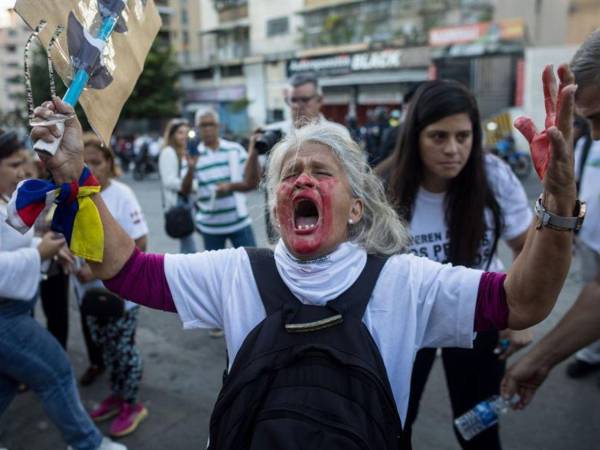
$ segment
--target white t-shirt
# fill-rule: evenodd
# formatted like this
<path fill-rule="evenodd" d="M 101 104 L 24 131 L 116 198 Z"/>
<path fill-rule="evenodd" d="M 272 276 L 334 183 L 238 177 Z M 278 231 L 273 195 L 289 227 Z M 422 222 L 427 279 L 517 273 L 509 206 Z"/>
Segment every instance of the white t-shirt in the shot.
<path fill-rule="evenodd" d="M 218 149 L 210 149 L 201 142 L 197 146 L 199 158 L 195 170 L 196 209 L 195 222 L 197 227 L 202 233 L 219 235 L 234 233 L 251 225 L 251 219 L 248 213 L 245 194 L 241 192 L 231 192 L 222 196 L 216 196 L 216 189 L 219 184 L 224 183 L 238 182 L 242 180 L 244 169 L 248 156 L 246 150 L 237 143 L 220 138 Z M 182 178 L 187 171 L 187 162 L 183 161 L 181 169 Z"/>
<path fill-rule="evenodd" d="M 420 187 L 416 200 L 412 219 L 410 225 L 413 242 L 410 249 L 412 253 L 443 263 L 448 262 L 449 239 L 445 218 L 444 193 L 432 193 Z M 486 154 L 485 163 L 489 184 L 500 207 L 504 227 L 500 236 L 503 240 L 511 240 L 525 232 L 531 224 L 533 216 L 526 194 L 521 184 L 508 165 L 498 158 L 492 155 Z M 492 212 L 486 208 L 485 213 L 488 229 L 484 237 L 479 253 L 479 261 L 474 267 L 485 269 L 491 253 L 494 239 L 494 224 Z M 501 271 L 505 268 L 496 253 L 493 258 L 488 270 L 493 271 Z"/>
<path fill-rule="evenodd" d="M 380 275 L 365 313 L 363 320 L 378 347 L 385 365 L 401 420 L 405 420 L 409 396 L 412 367 L 416 352 L 422 347 L 471 347 L 474 336 L 474 313 L 481 271 L 441 264 L 409 254 L 390 256 Z M 223 328 L 231 365 L 246 336 L 265 318 L 265 311 L 255 282 L 247 253 L 242 247 L 185 255 L 165 255 L 165 274 L 178 312 L 185 328 Z M 322 289 L 322 277 L 314 273 L 296 277 L 296 283 L 307 291 Z M 344 284 L 351 286 L 361 271 L 357 271 L 352 277 L 345 277 Z M 296 267 L 296 273 L 304 271 L 302 267 Z M 278 262 L 278 271 L 283 271 Z"/>
<path fill-rule="evenodd" d="M 119 224 L 132 239 L 136 240 L 148 234 L 148 227 L 145 220 L 140 206 L 135 195 L 130 187 L 123 183 L 113 179 L 107 188 L 101 191 L 101 195 L 108 209 Z M 100 280 L 95 280 L 89 283 L 82 284 L 73 276 L 74 282 L 74 286 L 79 301 L 81 301 L 86 289 L 104 286 Z M 127 300 L 124 307 L 129 310 L 139 305 Z"/>
<path fill-rule="evenodd" d="M 597 253 L 600 253 L 600 139 L 592 143 L 584 166 L 581 181 L 579 198 L 587 203 L 587 209 L 586 216 L 579 234 L 579 238 L 589 247 Z M 578 146 L 583 144 L 583 139 L 579 139 Z"/>

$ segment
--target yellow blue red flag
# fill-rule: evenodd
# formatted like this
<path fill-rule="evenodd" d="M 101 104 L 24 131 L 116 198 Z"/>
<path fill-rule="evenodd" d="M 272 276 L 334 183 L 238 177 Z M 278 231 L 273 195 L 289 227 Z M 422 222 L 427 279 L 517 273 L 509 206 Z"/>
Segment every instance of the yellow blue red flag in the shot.
<path fill-rule="evenodd" d="M 98 210 L 90 197 L 94 193 L 100 192 L 100 185 L 86 166 L 78 182 L 66 183 L 58 186 L 47 180 L 33 179 L 22 181 L 13 194 L 9 203 L 7 222 L 23 234 L 32 227 L 40 214 L 53 204 L 57 205 L 52 221 L 51 229 L 64 235 L 74 255 L 96 262 L 101 262 L 103 257 L 104 241 L 103 229 Z"/>

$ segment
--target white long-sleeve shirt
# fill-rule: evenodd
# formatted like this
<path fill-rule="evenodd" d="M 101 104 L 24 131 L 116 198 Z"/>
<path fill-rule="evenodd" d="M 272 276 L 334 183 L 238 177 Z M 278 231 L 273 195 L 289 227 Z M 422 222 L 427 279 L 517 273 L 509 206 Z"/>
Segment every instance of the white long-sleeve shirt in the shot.
<path fill-rule="evenodd" d="M 12 251 L 4 251 L 0 250 L 0 297 L 16 300 L 29 300 L 35 295 L 40 281 L 41 265 L 41 258 L 38 249 L 28 247 Z"/>
<path fill-rule="evenodd" d="M 164 204 L 163 206 L 165 211 L 172 207 L 177 205 L 178 198 L 177 195 L 181 190 L 184 177 L 181 172 L 181 165 L 175 149 L 171 146 L 167 146 L 160 152 L 159 161 L 159 172 L 161 180 L 164 199 Z M 195 189 L 194 183 L 192 183 L 192 191 L 196 190 Z"/>
<path fill-rule="evenodd" d="M 33 238 L 33 229 L 23 235 L 6 223 L 6 205 L 0 202 L 0 298 L 4 298 L 16 300 L 30 300 L 35 294 L 38 289 L 41 273 L 41 258 L 36 246 L 38 241 Z"/>

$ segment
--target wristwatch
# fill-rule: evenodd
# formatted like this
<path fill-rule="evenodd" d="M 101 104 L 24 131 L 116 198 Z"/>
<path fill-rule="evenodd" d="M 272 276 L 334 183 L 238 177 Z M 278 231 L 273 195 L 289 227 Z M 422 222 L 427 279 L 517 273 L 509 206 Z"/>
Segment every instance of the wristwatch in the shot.
<path fill-rule="evenodd" d="M 577 231 L 581 228 L 586 212 L 586 203 L 577 199 L 572 217 L 559 216 L 547 210 L 542 203 L 542 194 L 535 203 L 535 213 L 539 221 L 537 228 L 547 227 L 548 228 L 559 231 Z"/>

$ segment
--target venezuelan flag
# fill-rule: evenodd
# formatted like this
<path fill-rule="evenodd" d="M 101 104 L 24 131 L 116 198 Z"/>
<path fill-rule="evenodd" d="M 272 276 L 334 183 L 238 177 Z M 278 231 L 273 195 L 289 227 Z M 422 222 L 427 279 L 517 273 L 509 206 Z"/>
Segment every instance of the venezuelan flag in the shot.
<path fill-rule="evenodd" d="M 64 235 L 73 254 L 95 262 L 101 262 L 103 257 L 104 240 L 103 229 L 98 210 L 90 197 L 94 193 L 100 192 L 100 185 L 86 166 L 78 182 L 66 183 L 58 186 L 49 181 L 36 179 L 26 180 L 19 184 L 8 205 L 8 215 L 7 222 L 21 233 L 28 231 L 34 224 L 38 216 L 54 204 L 57 205 L 52 220 L 51 229 Z"/>

